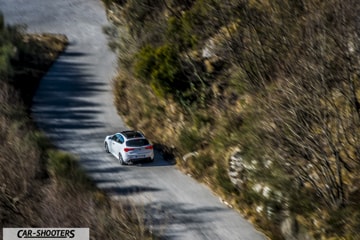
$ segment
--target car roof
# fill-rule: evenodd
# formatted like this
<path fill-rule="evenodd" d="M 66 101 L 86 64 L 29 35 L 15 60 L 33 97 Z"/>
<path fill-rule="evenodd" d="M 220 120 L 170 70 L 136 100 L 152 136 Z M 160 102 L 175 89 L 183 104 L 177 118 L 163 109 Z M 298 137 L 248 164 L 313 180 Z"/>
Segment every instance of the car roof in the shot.
<path fill-rule="evenodd" d="M 119 132 L 123 135 L 128 139 L 137 138 L 144 138 L 144 136 L 141 132 L 132 130 L 129 130 L 125 131 Z"/>

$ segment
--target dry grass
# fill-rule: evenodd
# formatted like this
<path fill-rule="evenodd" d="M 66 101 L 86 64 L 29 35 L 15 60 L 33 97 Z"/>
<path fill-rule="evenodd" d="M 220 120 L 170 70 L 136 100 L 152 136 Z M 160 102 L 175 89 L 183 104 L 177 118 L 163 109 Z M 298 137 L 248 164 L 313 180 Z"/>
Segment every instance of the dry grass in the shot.
<path fill-rule="evenodd" d="M 95 187 L 91 181 L 77 164 L 77 160 L 69 154 L 53 149 L 44 135 L 37 131 L 27 113 L 27 109 L 21 101 L 25 101 L 25 106 L 30 106 L 30 101 L 39 80 L 57 56 L 59 52 L 66 47 L 66 40 L 63 36 L 38 35 L 34 36 L 26 36 L 24 44 L 28 44 L 28 51 L 16 61 L 16 73 L 11 86 L 6 83 L 0 83 L 0 221 L 0 236 L 4 227 L 89 227 L 91 239 L 153 239 L 152 235 L 147 230 L 142 211 L 125 203 L 116 202 L 112 200 L 104 193 Z M 27 61 L 25 69 L 20 68 Z M 36 73 L 29 77 L 28 73 Z"/>

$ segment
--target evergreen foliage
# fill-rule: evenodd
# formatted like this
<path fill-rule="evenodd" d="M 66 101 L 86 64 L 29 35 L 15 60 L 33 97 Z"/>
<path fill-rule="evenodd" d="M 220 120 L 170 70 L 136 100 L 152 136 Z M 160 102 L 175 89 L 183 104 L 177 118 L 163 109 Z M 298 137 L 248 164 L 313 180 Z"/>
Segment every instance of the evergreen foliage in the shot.
<path fill-rule="evenodd" d="M 169 45 L 164 45 L 157 48 L 152 47 L 148 46 L 143 47 L 139 52 L 136 57 L 134 69 L 136 74 L 145 82 L 148 82 L 154 91 L 158 96 L 163 97 L 170 93 L 175 93 L 179 91 L 185 90 L 187 88 L 187 84 L 185 80 L 185 76 L 181 74 L 179 66 L 181 66 L 179 56 L 177 52 L 177 49 Z"/>
<path fill-rule="evenodd" d="M 19 35 L 15 27 L 5 26 L 5 22 L 3 17 L 1 13 L 0 18 L 0 81 L 2 81 L 7 80 L 9 76 L 11 76 L 13 70 L 11 66 L 11 60 L 16 56 L 17 50 L 17 46 L 13 44 L 19 44 Z"/>

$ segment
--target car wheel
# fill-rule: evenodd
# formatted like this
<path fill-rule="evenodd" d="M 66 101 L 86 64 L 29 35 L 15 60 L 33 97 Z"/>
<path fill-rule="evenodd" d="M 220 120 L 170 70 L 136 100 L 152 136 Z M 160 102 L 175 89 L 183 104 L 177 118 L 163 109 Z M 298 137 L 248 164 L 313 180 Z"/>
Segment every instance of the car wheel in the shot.
<path fill-rule="evenodd" d="M 108 146 L 107 142 L 106 144 L 105 142 L 105 149 L 106 153 L 110 153 Z"/>
<path fill-rule="evenodd" d="M 119 153 L 119 161 L 121 165 L 124 165 L 125 164 L 123 159 L 121 153 Z"/>
<path fill-rule="evenodd" d="M 154 162 L 154 158 L 149 158 L 148 162 L 149 161 L 150 162 Z"/>

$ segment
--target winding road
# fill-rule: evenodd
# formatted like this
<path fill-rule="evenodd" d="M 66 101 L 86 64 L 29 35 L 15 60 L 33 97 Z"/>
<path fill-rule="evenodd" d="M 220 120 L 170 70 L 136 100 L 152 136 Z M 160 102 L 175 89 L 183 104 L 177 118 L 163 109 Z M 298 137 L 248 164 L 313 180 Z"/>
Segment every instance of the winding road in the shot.
<path fill-rule="evenodd" d="M 57 60 L 43 79 L 35 96 L 32 110 L 34 119 L 59 148 L 77 155 L 81 164 L 95 181 L 98 187 L 105 190 L 114 198 L 130 200 L 133 204 L 143 206 L 147 213 L 149 226 L 166 239 L 175 239 L 198 240 L 203 239 L 236 240 L 254 240 L 267 239 L 237 212 L 224 205 L 207 187 L 178 171 L 176 167 L 163 160 L 160 155 L 156 155 L 154 163 L 129 166 L 121 166 L 114 157 L 104 152 L 103 141 L 105 136 L 127 128 L 116 112 L 113 102 L 111 80 L 116 72 L 116 56 L 107 47 L 107 40 L 102 31 L 103 26 L 108 24 L 103 6 L 99 0 L 0 0 L 0 9 L 4 16 L 7 24 L 26 24 L 28 33 L 61 33 L 67 36 L 70 43 L 66 50 Z"/>

